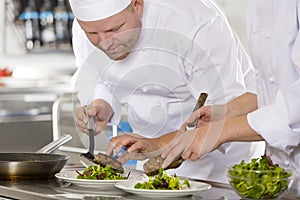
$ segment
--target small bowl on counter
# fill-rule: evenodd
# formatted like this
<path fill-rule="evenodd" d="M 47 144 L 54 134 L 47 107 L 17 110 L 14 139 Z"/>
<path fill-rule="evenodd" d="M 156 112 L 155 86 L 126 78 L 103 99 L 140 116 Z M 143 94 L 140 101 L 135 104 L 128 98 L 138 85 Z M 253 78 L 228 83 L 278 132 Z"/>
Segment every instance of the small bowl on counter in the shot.
<path fill-rule="evenodd" d="M 264 157 L 260 159 L 253 159 L 248 164 L 243 161 L 239 164 L 233 164 L 226 167 L 228 181 L 234 190 L 238 195 L 244 199 L 274 199 L 278 198 L 284 194 L 290 187 L 292 183 L 293 179 L 293 175 L 295 170 L 291 168 L 289 169 L 284 169 L 280 167 L 276 164 L 270 164 L 268 158 Z"/>

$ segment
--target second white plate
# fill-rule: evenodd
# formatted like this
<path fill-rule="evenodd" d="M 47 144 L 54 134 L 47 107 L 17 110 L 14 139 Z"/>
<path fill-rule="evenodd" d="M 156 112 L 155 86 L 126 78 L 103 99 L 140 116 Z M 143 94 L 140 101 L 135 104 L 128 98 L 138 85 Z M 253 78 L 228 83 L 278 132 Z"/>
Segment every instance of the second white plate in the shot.
<path fill-rule="evenodd" d="M 181 190 L 160 190 L 140 189 L 136 189 L 135 190 L 134 185 L 139 182 L 144 182 L 140 180 L 131 180 L 129 179 L 122 182 L 119 182 L 115 184 L 116 187 L 127 192 L 141 196 L 148 197 L 156 198 L 157 197 L 171 197 L 169 198 L 176 197 L 190 196 L 192 195 L 200 192 L 204 190 L 207 190 L 211 188 L 211 185 L 201 182 L 189 181 L 191 186 L 190 188 Z"/>

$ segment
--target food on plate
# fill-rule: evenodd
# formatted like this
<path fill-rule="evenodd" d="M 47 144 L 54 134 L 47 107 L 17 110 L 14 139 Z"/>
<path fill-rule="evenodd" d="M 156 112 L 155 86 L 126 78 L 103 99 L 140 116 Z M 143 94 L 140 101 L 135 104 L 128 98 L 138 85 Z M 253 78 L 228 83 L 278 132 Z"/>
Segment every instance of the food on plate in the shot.
<path fill-rule="evenodd" d="M 162 164 L 164 160 L 161 156 L 156 156 L 158 157 L 153 157 L 148 160 L 143 166 L 144 171 L 146 175 L 151 176 L 157 175 L 159 173 L 159 169 L 160 169 Z M 180 157 L 180 158 L 174 160 L 166 169 L 169 169 L 176 168 L 180 166 L 184 160 Z"/>
<path fill-rule="evenodd" d="M 172 176 L 168 174 L 161 168 L 160 167 L 158 175 L 154 177 L 149 177 L 150 179 L 149 181 L 141 183 L 136 183 L 134 186 L 135 189 L 141 189 L 160 190 L 181 190 L 190 188 L 190 184 L 187 178 L 182 182 L 180 181 L 180 177 L 175 174 Z"/>
<path fill-rule="evenodd" d="M 103 167 L 107 166 L 108 165 L 113 169 L 118 172 L 123 174 L 124 170 L 121 163 L 117 160 L 112 157 L 105 154 L 100 153 L 94 156 L 94 162 L 101 165 Z"/>
<path fill-rule="evenodd" d="M 228 169 L 228 177 L 231 184 L 236 191 L 243 197 L 255 199 L 271 199 L 276 198 L 286 190 L 290 181 L 292 177 L 292 170 L 286 170 L 271 162 L 267 157 L 263 156 L 262 158 L 256 158 L 251 160 L 251 162 L 247 163 L 243 161 L 239 164 L 234 165 Z"/>
<path fill-rule="evenodd" d="M 81 174 L 79 171 L 75 171 L 78 173 L 77 179 L 85 179 L 104 180 L 123 180 L 128 178 L 129 174 L 128 175 L 127 177 L 121 174 L 120 174 L 114 170 L 108 165 L 104 167 L 102 167 L 99 165 L 94 165 L 96 166 L 91 166 L 87 167 Z"/>

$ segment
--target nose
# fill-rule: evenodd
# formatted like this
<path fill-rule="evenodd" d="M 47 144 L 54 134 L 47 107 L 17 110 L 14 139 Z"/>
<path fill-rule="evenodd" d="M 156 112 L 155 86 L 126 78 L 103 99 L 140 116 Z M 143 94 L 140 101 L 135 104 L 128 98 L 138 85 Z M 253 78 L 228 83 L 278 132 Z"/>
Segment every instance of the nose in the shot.
<path fill-rule="evenodd" d="M 98 36 L 98 46 L 99 46 L 103 49 L 108 49 L 113 43 L 113 38 L 111 34 L 105 33 L 99 33 Z"/>

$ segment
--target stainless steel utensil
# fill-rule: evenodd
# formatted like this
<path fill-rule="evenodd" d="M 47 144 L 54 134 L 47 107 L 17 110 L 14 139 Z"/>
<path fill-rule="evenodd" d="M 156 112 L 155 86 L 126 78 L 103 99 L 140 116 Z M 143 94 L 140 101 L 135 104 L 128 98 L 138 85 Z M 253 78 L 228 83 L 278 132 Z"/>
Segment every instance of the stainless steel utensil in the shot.
<path fill-rule="evenodd" d="M 94 121 L 93 117 L 89 117 L 88 123 L 87 124 L 89 135 L 89 151 L 86 153 L 79 155 L 86 158 L 89 160 L 94 161 Z M 84 106 L 85 112 L 85 113 L 88 117 L 88 110 L 87 106 Z"/>
<path fill-rule="evenodd" d="M 102 153 L 98 153 L 97 155 L 94 155 L 94 121 L 93 117 L 89 117 L 88 123 L 87 125 L 89 133 L 89 151 L 86 153 L 79 155 L 88 161 L 82 161 L 83 164 L 86 165 L 86 163 L 93 163 L 101 165 L 103 167 L 107 166 L 105 165 L 110 165 L 111 168 L 117 171 L 121 172 L 125 171 L 124 170 L 121 163 L 112 157 Z M 88 111 L 87 106 L 85 106 L 85 112 L 87 116 Z"/>
<path fill-rule="evenodd" d="M 72 136 L 68 134 L 65 134 L 63 135 L 56 140 L 43 147 L 37 151 L 35 152 L 38 153 L 50 153 L 57 149 L 72 139 Z"/>

